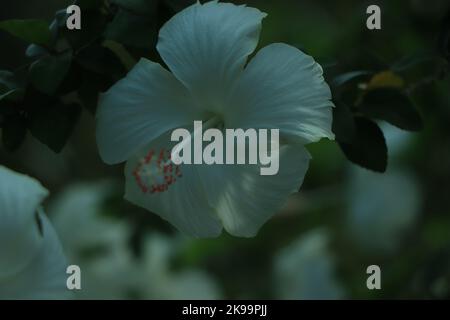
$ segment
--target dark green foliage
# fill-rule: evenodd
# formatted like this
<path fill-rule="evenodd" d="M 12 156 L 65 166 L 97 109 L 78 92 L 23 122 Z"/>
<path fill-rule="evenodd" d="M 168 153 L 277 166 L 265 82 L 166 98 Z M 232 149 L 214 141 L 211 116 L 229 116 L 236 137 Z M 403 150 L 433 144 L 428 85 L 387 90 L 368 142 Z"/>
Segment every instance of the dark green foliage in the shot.
<path fill-rule="evenodd" d="M 68 16 L 65 8 L 56 12 L 54 20 L 50 24 L 42 20 L 9 20 L 0 22 L 0 29 L 30 43 L 26 51 L 26 56 L 32 59 L 30 63 L 15 72 L 0 71 L 0 125 L 2 129 L 3 143 L 7 149 L 13 150 L 19 147 L 27 131 L 56 152 L 61 151 L 68 139 L 77 121 L 80 110 L 78 102 L 92 113 L 96 110 L 99 95 L 127 73 L 123 60 L 129 69 L 142 55 L 154 59 L 156 55 L 155 47 L 159 28 L 165 22 L 177 11 L 192 3 L 191 1 L 176 1 L 118 0 L 111 1 L 95 0 L 77 0 L 73 3 L 81 7 L 81 30 L 69 30 L 65 27 Z M 120 57 L 120 50 L 114 52 L 105 45 L 105 40 L 111 40 L 128 50 L 135 56 Z M 63 104 L 66 95 L 71 95 L 71 103 Z"/>
<path fill-rule="evenodd" d="M 383 133 L 376 123 L 368 119 L 361 117 L 357 117 L 354 119 L 355 127 L 355 134 L 353 139 L 350 143 L 342 142 L 339 143 L 344 153 L 349 160 L 359 165 L 372 170 L 380 172 L 385 172 L 387 165 L 387 148 Z"/>
<path fill-rule="evenodd" d="M 35 137 L 54 151 L 58 153 L 62 150 L 72 132 L 80 113 L 81 107 L 77 104 L 70 104 L 66 105 L 56 100 L 54 103 L 35 112 L 32 112 L 30 119 L 29 128 L 30 131 Z"/>
<path fill-rule="evenodd" d="M 15 151 L 21 144 L 25 138 L 27 130 L 26 123 L 24 119 L 20 115 L 16 114 L 13 114 L 9 116 L 5 116 L 3 125 L 2 130 L 2 142 L 5 148 L 9 151 Z"/>
<path fill-rule="evenodd" d="M 157 9 L 158 3 L 158 1 L 133 0 L 111 0 L 112 3 L 137 15 L 150 15 L 154 13 Z"/>
<path fill-rule="evenodd" d="M 336 106 L 333 110 L 333 125 L 332 129 L 335 134 L 337 141 L 342 142 L 351 143 L 353 140 L 356 133 L 356 129 L 355 124 L 352 113 L 349 107 L 345 103 L 341 102 L 337 102 Z"/>
<path fill-rule="evenodd" d="M 386 121 L 404 130 L 417 131 L 423 128 L 422 120 L 420 115 L 415 108 L 411 99 L 401 92 L 400 90 L 392 88 L 380 88 L 378 89 L 370 90 L 364 97 L 359 109 L 363 114 L 369 117 Z"/>
<path fill-rule="evenodd" d="M 149 19 L 144 16 L 136 15 L 130 12 L 120 8 L 114 18 L 107 27 L 104 34 L 105 39 L 113 40 L 128 46 L 149 49 L 154 46 L 155 46 L 157 37 L 157 31 L 154 19 Z"/>
<path fill-rule="evenodd" d="M 31 83 L 39 90 L 44 93 L 52 96 L 56 91 L 66 76 L 70 68 L 72 60 L 72 51 L 68 51 L 61 54 L 53 55 L 48 55 L 41 58 L 33 63 L 30 68 L 29 74 Z"/>
<path fill-rule="evenodd" d="M 358 71 L 353 71 L 344 73 L 334 78 L 331 84 L 334 87 L 339 87 L 348 83 L 364 76 L 368 76 L 374 73 L 369 71 L 364 70 L 360 70 Z"/>
<path fill-rule="evenodd" d="M 15 36 L 27 42 L 29 42 L 44 46 L 48 46 L 51 42 L 52 36 L 47 22 L 43 20 L 36 20 L 8 20 L 0 22 L 0 30 L 6 31 Z"/>
<path fill-rule="evenodd" d="M 443 57 L 450 61 L 450 12 L 448 12 L 446 16 L 442 22 L 442 27 L 439 36 L 438 44 L 438 48 L 440 52 Z"/>

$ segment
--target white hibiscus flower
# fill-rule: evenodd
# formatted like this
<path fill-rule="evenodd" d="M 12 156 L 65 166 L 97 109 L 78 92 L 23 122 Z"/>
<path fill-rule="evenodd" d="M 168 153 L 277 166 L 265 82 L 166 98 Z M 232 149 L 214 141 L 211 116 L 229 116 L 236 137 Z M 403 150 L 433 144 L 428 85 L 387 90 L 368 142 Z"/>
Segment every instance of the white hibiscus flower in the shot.
<path fill-rule="evenodd" d="M 297 49 L 285 44 L 273 44 L 261 49 L 246 67 L 248 57 L 257 47 L 262 19 L 267 15 L 254 8 L 213 1 L 205 4 L 196 3 L 176 15 L 160 29 L 157 49 L 172 73 L 156 63 L 143 59 L 120 81 L 102 96 L 97 115 L 97 141 L 101 157 L 108 165 L 126 161 L 126 199 L 159 215 L 187 234 L 198 237 L 212 237 L 220 234 L 223 227 L 234 236 L 254 236 L 262 225 L 283 206 L 289 195 L 298 190 L 306 173 L 310 157 L 303 145 L 323 137 L 334 138 L 331 131 L 332 115 L 331 93 L 322 76 L 322 68 L 309 56 Z M 260 165 L 180 165 L 174 172 L 175 183 L 166 182 L 161 162 L 168 159 L 166 151 L 171 149 L 170 134 L 175 128 L 190 128 L 195 119 L 219 129 L 279 129 L 281 144 L 279 150 L 279 173 L 272 176 L 260 176 Z M 160 172 L 144 179 L 139 173 L 144 169 L 148 172 Z M 159 161 L 151 161 L 153 156 Z"/>
<path fill-rule="evenodd" d="M 40 208 L 41 203 L 48 194 L 47 190 L 37 181 L 27 176 L 16 173 L 0 165 L 0 299 L 59 299 L 71 297 L 66 285 L 66 270 L 67 264 L 57 236 L 48 219 Z"/>

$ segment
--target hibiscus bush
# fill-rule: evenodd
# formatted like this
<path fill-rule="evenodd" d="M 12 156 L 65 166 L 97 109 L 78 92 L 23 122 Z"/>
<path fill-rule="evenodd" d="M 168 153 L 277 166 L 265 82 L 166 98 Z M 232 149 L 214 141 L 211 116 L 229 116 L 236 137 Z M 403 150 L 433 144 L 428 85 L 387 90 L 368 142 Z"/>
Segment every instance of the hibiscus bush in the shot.
<path fill-rule="evenodd" d="M 0 164 L 38 179 L 51 193 L 44 204 L 70 264 L 80 265 L 86 272 L 86 288 L 78 295 L 82 298 L 326 298 L 450 298 L 450 105 L 450 4 L 445 1 L 380 1 L 382 29 L 370 31 L 366 26 L 368 2 L 290 1 L 223 1 L 246 7 L 182 0 L 105 0 L 45 1 L 18 0 L 3 6 L 0 16 L 0 138 Z M 215 170 L 183 171 L 184 177 L 157 200 L 151 200 L 136 187 L 136 168 L 151 148 L 167 147 L 167 131 L 201 118 L 204 114 L 221 116 L 220 126 L 279 128 L 283 147 L 278 180 L 254 178 L 250 171 Z M 81 30 L 68 30 L 66 8 L 73 3 L 81 7 Z M 367 289 L 367 266 L 380 265 L 382 290 Z M 8 171 L 3 182 L 13 176 Z"/>

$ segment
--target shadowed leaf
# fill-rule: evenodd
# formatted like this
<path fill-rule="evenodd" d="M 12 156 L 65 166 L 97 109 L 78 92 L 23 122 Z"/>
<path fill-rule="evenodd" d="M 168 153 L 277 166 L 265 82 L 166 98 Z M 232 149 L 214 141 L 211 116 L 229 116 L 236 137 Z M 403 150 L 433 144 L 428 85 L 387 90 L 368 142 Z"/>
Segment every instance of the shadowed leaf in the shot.
<path fill-rule="evenodd" d="M 68 52 L 58 55 L 52 55 L 46 56 L 38 60 L 31 65 L 30 70 L 30 78 L 32 83 L 37 89 L 46 94 L 50 95 L 54 94 L 61 83 L 69 71 L 72 59 L 72 54 L 69 50 Z"/>
<path fill-rule="evenodd" d="M 45 46 L 49 45 L 51 41 L 52 37 L 48 24 L 45 20 L 39 20 L 32 19 L 28 20 L 7 20 L 0 22 L 0 29 L 6 31 L 15 36 L 27 42 Z"/>
<path fill-rule="evenodd" d="M 376 123 L 368 119 L 361 117 L 356 117 L 355 120 L 356 130 L 356 134 L 351 144 L 342 142 L 339 143 L 344 153 L 349 160 L 356 164 L 371 170 L 379 172 L 384 172 L 387 167 L 387 147 L 383 133 Z"/>
<path fill-rule="evenodd" d="M 405 130 L 417 131 L 422 129 L 423 125 L 421 117 L 410 98 L 408 97 L 399 90 L 394 88 L 378 88 L 367 92 L 364 96 L 361 104 L 359 107 L 361 112 L 367 116 L 373 118 L 387 121 L 393 125 Z"/>
<path fill-rule="evenodd" d="M 80 106 L 77 104 L 70 104 L 66 105 L 59 103 L 46 108 L 37 110 L 36 112 L 32 114 L 29 127 L 31 134 L 55 152 L 58 153 L 62 150 L 71 134 L 78 118 L 81 110 Z"/>

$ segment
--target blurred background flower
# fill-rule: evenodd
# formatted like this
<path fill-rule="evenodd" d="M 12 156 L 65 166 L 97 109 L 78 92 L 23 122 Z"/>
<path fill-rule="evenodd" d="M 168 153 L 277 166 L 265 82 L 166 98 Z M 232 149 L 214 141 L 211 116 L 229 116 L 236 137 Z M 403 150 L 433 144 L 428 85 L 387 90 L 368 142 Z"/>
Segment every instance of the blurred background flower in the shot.
<path fill-rule="evenodd" d="M 325 230 L 312 230 L 295 241 L 286 248 L 282 249 L 275 259 L 275 273 L 277 293 L 277 297 L 281 299 L 340 299 L 345 297 L 343 288 L 339 283 L 336 277 L 336 264 L 328 246 L 329 238 Z"/>
<path fill-rule="evenodd" d="M 223 298 L 221 291 L 217 283 L 205 272 L 191 268 L 176 271 L 172 270 L 171 262 L 180 250 L 181 244 L 185 241 L 189 242 L 191 240 L 178 237 L 171 239 L 169 237 L 158 234 L 154 234 L 146 237 L 144 241 L 144 250 L 140 268 L 142 282 L 141 287 L 144 299 L 218 299 Z"/>
<path fill-rule="evenodd" d="M 107 201 L 114 194 L 115 184 L 111 181 L 102 181 L 94 183 L 79 183 L 69 186 L 52 201 L 49 208 L 55 228 L 61 236 L 61 241 L 68 258 L 69 263 L 80 267 L 82 275 L 82 289 L 74 291 L 79 299 L 128 299 L 132 298 L 151 299 L 193 299 L 220 298 L 220 290 L 213 280 L 200 270 L 192 269 L 177 271 L 172 270 L 171 262 L 179 247 L 181 239 L 161 235 L 157 233 L 146 236 L 143 241 L 141 254 L 135 255 L 129 246 L 132 234 L 130 225 L 126 221 L 122 221 L 108 214 Z"/>
<path fill-rule="evenodd" d="M 349 185 L 347 195 L 349 204 L 347 221 L 350 235 L 359 247 L 372 252 L 372 254 L 393 254 L 401 245 L 408 235 L 408 233 L 413 231 L 423 205 L 422 196 L 417 180 L 413 174 L 396 165 L 399 157 L 412 141 L 411 134 L 386 124 L 382 126 L 389 152 L 389 169 L 384 173 L 378 173 L 354 166 L 350 168 Z"/>
<path fill-rule="evenodd" d="M 66 287 L 66 271 L 67 263 L 58 238 L 47 217 L 40 207 L 48 192 L 38 181 L 32 178 L 12 171 L 0 165 L 0 299 L 62 299 L 71 297 Z"/>
<path fill-rule="evenodd" d="M 392 253 L 398 249 L 401 242 L 414 226 L 421 206 L 420 194 L 416 182 L 412 176 L 401 171 L 389 170 L 384 174 L 375 173 L 362 169 L 356 169 L 352 174 L 348 194 L 350 200 L 348 221 L 350 233 L 357 245 L 376 254 L 379 252 Z"/>
<path fill-rule="evenodd" d="M 127 298 L 127 294 L 131 294 L 133 288 L 138 282 L 133 267 L 131 254 L 126 247 L 130 232 L 127 225 L 103 214 L 102 207 L 105 200 L 112 193 L 113 182 L 99 182 L 94 184 L 81 183 L 70 186 L 59 195 L 51 204 L 49 208 L 56 231 L 61 235 L 61 241 L 68 258 L 69 263 L 80 267 L 82 274 L 82 290 L 76 291 L 80 298 L 105 299 L 114 299 Z"/>

